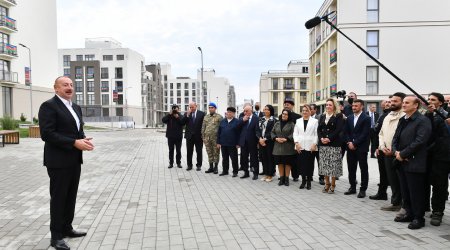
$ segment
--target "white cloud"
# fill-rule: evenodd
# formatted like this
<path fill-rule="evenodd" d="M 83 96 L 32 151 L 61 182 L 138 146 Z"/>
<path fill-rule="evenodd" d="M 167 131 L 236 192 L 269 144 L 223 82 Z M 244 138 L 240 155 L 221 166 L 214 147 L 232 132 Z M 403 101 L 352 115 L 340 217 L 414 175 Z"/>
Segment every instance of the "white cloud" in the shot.
<path fill-rule="evenodd" d="M 248 0 L 230 0 L 226 1 L 208 0 L 130 0 L 126 1 L 118 0 L 101 1 L 81 0 L 76 1 L 58 0 L 58 39 L 60 48 L 83 47 L 85 37 L 113 37 L 124 45 L 143 54 L 148 62 L 168 62 L 172 64 L 172 74 L 196 77 L 196 69 L 200 67 L 200 56 L 197 46 L 201 46 L 204 52 L 205 68 L 215 68 L 217 75 L 227 77 L 236 87 L 238 102 L 246 98 L 259 99 L 258 92 L 260 72 L 275 69 L 285 69 L 289 60 L 307 58 L 307 33 L 303 23 L 316 14 L 322 2 L 315 0 L 268 0 L 264 1 Z"/>

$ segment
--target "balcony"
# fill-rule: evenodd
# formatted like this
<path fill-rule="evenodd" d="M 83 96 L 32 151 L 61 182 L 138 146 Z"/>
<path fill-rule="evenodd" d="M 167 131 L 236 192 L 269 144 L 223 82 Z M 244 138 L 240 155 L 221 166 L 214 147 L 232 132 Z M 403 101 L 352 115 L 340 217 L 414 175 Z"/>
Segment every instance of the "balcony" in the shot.
<path fill-rule="evenodd" d="M 335 50 L 330 51 L 330 65 L 337 62 L 337 49 L 333 49 Z"/>
<path fill-rule="evenodd" d="M 8 43 L 0 43 L 0 59 L 10 60 L 14 58 L 17 58 L 17 47 Z"/>
<path fill-rule="evenodd" d="M 9 34 L 17 31 L 16 20 L 4 15 L 1 15 L 0 18 L 0 30 L 1 32 Z"/>
<path fill-rule="evenodd" d="M 18 5 L 16 4 L 18 3 L 14 0 L 0 0 L 0 5 L 2 5 L 6 7 L 10 7 Z"/>
<path fill-rule="evenodd" d="M 18 73 L 16 72 L 4 71 L 0 71 L 0 83 L 8 83 L 13 84 L 18 83 Z"/>

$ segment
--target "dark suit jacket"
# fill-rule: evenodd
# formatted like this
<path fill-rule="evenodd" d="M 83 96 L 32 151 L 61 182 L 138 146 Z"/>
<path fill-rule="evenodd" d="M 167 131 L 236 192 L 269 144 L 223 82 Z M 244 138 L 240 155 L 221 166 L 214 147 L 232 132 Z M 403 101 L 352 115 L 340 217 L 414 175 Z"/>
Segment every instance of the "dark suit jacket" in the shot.
<path fill-rule="evenodd" d="M 438 115 L 433 113 L 428 112 L 424 115 L 432 122 L 432 133 L 429 142 L 428 150 L 432 160 L 434 160 L 450 162 L 450 132 L 444 120 Z M 441 113 L 446 114 L 447 112 L 441 109 Z"/>
<path fill-rule="evenodd" d="M 238 145 L 239 138 L 240 132 L 240 125 L 241 121 L 237 118 L 233 118 L 230 122 L 225 118 L 220 122 L 219 126 L 217 138 L 217 143 L 221 145 L 222 146 L 234 146 Z"/>
<path fill-rule="evenodd" d="M 192 113 L 188 116 L 187 117 L 187 112 L 185 115 L 183 119 L 183 120 L 186 125 L 185 134 L 185 138 L 189 140 L 193 138 L 197 140 L 201 140 L 202 137 L 201 132 L 202 125 L 205 114 L 205 113 L 199 110 L 197 110 L 196 117 L 194 123 L 192 117 L 193 113 Z"/>
<path fill-rule="evenodd" d="M 378 112 L 374 112 L 374 125 L 375 127 L 380 116 Z M 366 115 L 370 117 L 370 112 L 368 111 L 367 110 Z"/>
<path fill-rule="evenodd" d="M 318 122 L 318 128 L 319 146 L 326 146 L 341 147 L 341 146 L 343 142 L 344 127 L 345 121 L 342 113 L 340 113 L 335 116 L 330 117 L 330 119 L 327 124 L 325 123 L 326 115 L 324 114 L 321 115 Z M 326 145 L 322 144 L 320 138 L 328 138 L 331 142 L 327 144 Z"/>
<path fill-rule="evenodd" d="M 258 118 L 257 116 L 253 114 L 251 120 L 250 125 L 248 119 L 245 123 L 242 118 L 240 118 L 241 124 L 240 122 L 241 129 L 239 141 L 239 145 L 242 147 L 247 143 L 250 147 L 256 147 L 258 142 L 258 138 L 256 136 L 256 128 L 258 125 Z"/>
<path fill-rule="evenodd" d="M 400 151 L 400 156 L 408 161 L 401 162 L 401 166 L 406 172 L 425 173 L 427 168 L 427 144 L 431 136 L 432 127 L 430 120 L 417 111 L 406 121 L 405 116 L 400 119 L 393 139 L 392 150 L 393 152 Z"/>
<path fill-rule="evenodd" d="M 354 125 L 354 114 L 350 115 L 347 119 L 345 125 L 344 134 L 345 134 L 344 138 L 346 143 L 352 142 L 358 152 L 368 152 L 369 150 L 370 137 L 369 136 L 371 125 L 370 117 L 363 112 L 360 115 L 355 127 Z"/>
<path fill-rule="evenodd" d="M 55 95 L 54 97 L 48 100 L 41 105 L 38 113 L 40 131 L 42 140 L 45 141 L 44 152 L 44 166 L 51 168 L 65 168 L 76 167 L 83 163 L 82 152 L 74 147 L 75 140 L 86 138 L 83 129 L 82 112 L 80 107 L 73 103 L 72 106 L 80 121 L 80 130 L 78 130 L 76 122 L 69 110 L 59 98 Z"/>
<path fill-rule="evenodd" d="M 185 125 L 185 121 L 181 115 L 180 113 L 178 118 L 176 118 L 169 114 L 162 118 L 162 122 L 167 125 L 166 132 L 166 136 L 167 138 L 176 139 L 182 139 L 183 135 L 183 126 Z"/>

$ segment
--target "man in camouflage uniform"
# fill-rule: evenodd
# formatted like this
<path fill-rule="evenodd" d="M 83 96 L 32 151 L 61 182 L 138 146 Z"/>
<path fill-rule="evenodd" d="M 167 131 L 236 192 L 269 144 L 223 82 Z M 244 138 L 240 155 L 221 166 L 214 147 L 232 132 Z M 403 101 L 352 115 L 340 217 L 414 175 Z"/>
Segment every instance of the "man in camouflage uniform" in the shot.
<path fill-rule="evenodd" d="M 217 106 L 212 101 L 209 105 L 209 114 L 205 116 L 203 122 L 201 131 L 204 144 L 208 155 L 209 162 L 210 168 L 204 173 L 209 173 L 214 172 L 214 174 L 218 174 L 218 166 L 220 153 L 220 149 L 217 146 L 217 136 L 218 130 L 220 123 L 223 118 L 220 114 L 216 113 Z"/>

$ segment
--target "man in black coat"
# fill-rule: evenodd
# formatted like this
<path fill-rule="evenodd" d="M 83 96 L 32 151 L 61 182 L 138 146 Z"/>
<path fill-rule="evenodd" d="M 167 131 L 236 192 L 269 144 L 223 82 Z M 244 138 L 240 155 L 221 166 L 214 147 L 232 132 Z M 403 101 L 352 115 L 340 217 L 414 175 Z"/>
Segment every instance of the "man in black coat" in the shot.
<path fill-rule="evenodd" d="M 87 233 L 75 231 L 72 226 L 74 216 L 77 193 L 81 170 L 81 165 L 83 162 L 82 151 L 95 149 L 90 138 L 86 138 L 83 129 L 82 112 L 80 106 L 71 102 L 74 93 L 73 84 L 71 79 L 62 75 L 55 80 L 54 87 L 56 95 L 52 98 L 41 105 L 38 113 L 41 137 L 45 143 L 44 150 L 44 164 L 47 168 L 47 172 L 50 179 L 50 218 L 51 246 L 57 249 L 69 249 L 69 247 L 63 239 L 65 237 L 82 237 Z"/>
<path fill-rule="evenodd" d="M 174 148 L 176 148 L 176 163 L 178 168 L 182 168 L 181 163 L 181 151 L 183 131 L 184 121 L 181 116 L 178 105 L 173 105 L 171 112 L 162 118 L 162 123 L 167 124 L 166 133 L 166 137 L 168 141 L 169 153 L 169 164 L 168 168 L 172 168 L 174 161 Z"/>
<path fill-rule="evenodd" d="M 240 130 L 239 145 L 241 150 L 241 154 L 240 161 L 241 168 L 244 172 L 244 175 L 240 178 L 249 178 L 249 156 L 250 158 L 250 168 L 253 173 L 253 181 L 258 179 L 259 170 L 258 153 L 257 147 L 258 139 L 256 136 L 256 128 L 258 125 L 258 117 L 252 113 L 252 106 L 244 106 L 244 116 L 240 120 L 241 132 Z"/>
<path fill-rule="evenodd" d="M 371 158 L 377 158 L 375 154 L 376 149 L 377 149 L 376 145 L 376 141 L 378 136 L 378 134 L 375 129 L 375 127 L 380 116 L 378 112 L 376 112 L 376 106 L 375 104 L 371 104 L 366 114 L 370 117 L 371 122 L 370 137 L 370 141 L 371 147 L 370 145 Z"/>
<path fill-rule="evenodd" d="M 343 111 L 344 115 L 347 117 L 348 117 L 353 114 L 352 107 L 353 101 L 357 99 L 357 97 L 356 93 L 352 92 L 351 92 L 347 95 L 348 99 L 348 104 L 344 106 Z"/>
<path fill-rule="evenodd" d="M 441 113 L 446 117 L 448 116 L 448 112 L 443 109 L 442 107 L 445 101 L 444 96 L 439 93 L 434 92 L 429 95 L 428 100 L 429 104 L 426 116 L 432 122 L 432 133 L 429 142 L 428 153 L 429 151 L 428 162 L 428 170 L 431 177 L 431 185 L 433 185 L 431 202 L 432 208 L 432 218 L 429 224 L 436 226 L 440 226 L 445 209 L 445 205 L 448 195 L 448 177 L 450 173 L 450 133 L 444 121 L 435 111 L 436 110 Z"/>
<path fill-rule="evenodd" d="M 187 151 L 187 165 L 188 163 L 187 171 L 192 170 L 193 165 L 192 161 L 194 146 L 195 146 L 197 158 L 196 167 L 196 171 L 201 171 L 202 161 L 202 154 L 203 142 L 201 132 L 202 125 L 205 113 L 197 109 L 197 105 L 194 101 L 189 104 L 189 110 L 185 114 L 183 120 L 186 125 L 185 135 Z"/>
<path fill-rule="evenodd" d="M 408 226 L 409 229 L 418 229 L 424 226 L 425 221 L 424 217 L 425 211 L 425 193 L 427 150 L 427 144 L 430 138 L 432 128 L 429 119 L 419 113 L 420 100 L 412 96 L 404 97 L 402 108 L 405 113 L 404 117 L 400 118 L 393 140 L 392 151 L 394 152 L 396 159 L 403 201 L 403 206 L 406 210 L 406 214 L 395 218 L 395 222 L 411 222 Z"/>
<path fill-rule="evenodd" d="M 370 119 L 363 111 L 364 103 L 361 99 L 355 99 L 352 104 L 353 114 L 347 117 L 344 130 L 345 136 L 344 136 L 347 147 L 347 163 L 348 167 L 350 188 L 343 194 L 348 195 L 356 193 L 356 175 L 358 163 L 361 171 L 361 187 L 357 198 L 365 198 L 369 179 L 368 168 L 367 155 L 369 148 L 369 141 Z"/>

